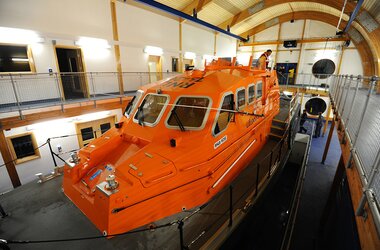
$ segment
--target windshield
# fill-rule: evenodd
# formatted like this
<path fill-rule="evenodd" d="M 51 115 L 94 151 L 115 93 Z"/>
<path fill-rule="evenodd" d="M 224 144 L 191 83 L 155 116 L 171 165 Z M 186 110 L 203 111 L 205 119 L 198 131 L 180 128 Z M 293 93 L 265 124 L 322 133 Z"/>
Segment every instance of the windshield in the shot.
<path fill-rule="evenodd" d="M 168 101 L 168 96 L 164 95 L 152 94 L 147 94 L 146 96 L 139 107 L 134 117 L 134 118 L 136 122 L 137 120 L 140 125 L 149 125 L 154 126 L 159 120 L 163 112 L 164 108 Z"/>
<path fill-rule="evenodd" d="M 177 126 L 175 127 L 182 126 L 188 128 L 199 128 L 203 125 L 208 108 L 210 104 L 210 99 L 206 97 L 180 97 L 176 103 L 175 107 L 173 108 L 173 112 L 175 109 L 175 113 L 172 112 L 167 121 L 168 126 Z"/>
<path fill-rule="evenodd" d="M 131 101 L 130 101 L 125 110 L 124 115 L 128 117 L 129 118 L 131 113 L 133 112 L 136 107 L 143 94 L 143 92 L 142 90 L 138 90 L 136 93 L 136 94 Z"/>

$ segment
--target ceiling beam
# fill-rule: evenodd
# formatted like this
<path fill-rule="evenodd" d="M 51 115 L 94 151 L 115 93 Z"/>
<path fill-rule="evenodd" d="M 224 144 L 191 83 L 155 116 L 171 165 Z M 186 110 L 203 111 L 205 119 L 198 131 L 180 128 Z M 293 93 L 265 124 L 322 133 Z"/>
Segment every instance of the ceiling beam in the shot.
<path fill-rule="evenodd" d="M 262 1 L 257 3 L 244 10 L 232 17 L 217 26 L 221 28 L 226 29 L 228 25 L 230 28 L 235 25 L 243 21 L 249 17 L 267 8 L 272 7 L 276 5 L 287 3 L 296 2 L 305 2 L 305 0 L 264 0 Z M 321 4 L 322 4 L 341 10 L 343 6 L 343 2 L 338 1 L 324 0 L 312 0 L 307 2 L 315 2 Z M 355 6 L 352 2 L 347 2 L 345 12 L 348 13 L 354 10 Z M 257 9 L 257 11 L 253 10 Z"/>
<path fill-rule="evenodd" d="M 325 38 L 325 37 L 323 38 L 304 39 L 297 40 L 297 44 L 308 43 L 314 43 L 323 42 L 330 41 L 328 42 L 341 41 L 345 41 L 348 39 L 343 37 L 335 38 Z M 274 45 L 283 44 L 285 40 L 276 40 L 274 41 L 263 41 L 257 42 L 247 43 L 240 45 L 240 47 L 249 46 L 268 45 Z"/>
<path fill-rule="evenodd" d="M 205 5 L 206 6 L 209 3 L 213 1 L 211 0 L 194 0 L 184 8 L 180 11 L 192 16 L 193 12 L 193 9 L 195 9 L 197 13 L 201 11 Z"/>

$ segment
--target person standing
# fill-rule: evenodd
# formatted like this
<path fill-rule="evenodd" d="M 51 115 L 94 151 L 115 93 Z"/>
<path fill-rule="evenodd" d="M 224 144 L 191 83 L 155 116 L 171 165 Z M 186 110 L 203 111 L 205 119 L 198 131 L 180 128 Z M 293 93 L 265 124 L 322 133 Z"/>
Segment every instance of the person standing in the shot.
<path fill-rule="evenodd" d="M 262 70 L 264 70 L 268 67 L 269 63 L 269 57 L 272 53 L 272 50 L 269 49 L 261 55 L 258 60 L 258 68 Z"/>
<path fill-rule="evenodd" d="M 304 109 L 302 114 L 301 115 L 300 124 L 300 128 L 299 133 L 306 133 L 307 131 L 307 130 L 304 126 L 305 123 L 307 118 L 307 113 L 305 109 Z"/>
<path fill-rule="evenodd" d="M 316 124 L 314 136 L 315 138 L 320 137 L 321 130 L 323 121 L 322 117 L 322 113 L 320 112 L 319 111 L 317 120 Z"/>

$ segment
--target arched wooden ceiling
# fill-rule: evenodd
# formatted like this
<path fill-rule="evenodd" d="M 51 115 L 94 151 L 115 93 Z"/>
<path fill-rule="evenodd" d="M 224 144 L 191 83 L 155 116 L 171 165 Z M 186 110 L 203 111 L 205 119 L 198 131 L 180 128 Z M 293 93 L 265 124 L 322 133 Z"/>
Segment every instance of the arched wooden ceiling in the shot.
<path fill-rule="evenodd" d="M 242 36 L 246 36 L 248 33 L 255 34 L 260 32 L 266 29 L 279 24 L 280 23 L 288 22 L 293 19 L 296 20 L 302 20 L 307 19 L 312 20 L 319 21 L 335 26 L 339 18 L 330 14 L 311 11 L 300 11 L 302 12 L 297 12 L 284 14 L 280 16 L 277 16 L 279 22 L 274 22 L 264 23 L 256 26 L 245 33 L 242 34 Z M 373 56 L 372 52 L 368 44 L 364 41 L 357 43 L 353 41 L 360 55 L 362 61 L 363 67 L 363 75 L 370 75 L 374 74 L 375 70 L 375 64 L 373 60 L 372 61 Z M 343 20 L 342 25 L 344 26 L 348 23 Z"/>
<path fill-rule="evenodd" d="M 263 24 L 275 18 L 279 18 L 281 23 L 285 19 L 288 21 L 292 19 L 309 19 L 318 20 L 336 26 L 338 22 L 341 10 L 343 6 L 344 0 L 238 0 L 184 0 L 180 1 L 176 0 L 157 0 L 157 1 L 182 11 L 188 14 L 192 14 L 193 9 L 197 10 L 198 18 L 218 26 L 224 29 L 230 26 L 231 32 L 236 33 L 243 36 L 255 34 Z M 354 44 L 358 47 L 364 65 L 372 65 L 370 71 L 365 67 L 366 74 L 375 74 L 380 72 L 380 65 L 379 61 L 380 51 L 380 25 L 374 30 L 369 32 L 357 19 L 350 28 L 360 34 L 364 40 Z M 368 15 L 374 19 L 379 25 L 380 19 L 380 1 L 376 0 L 365 0 L 360 12 L 366 11 Z M 347 21 L 350 13 L 354 10 L 356 3 L 352 0 L 348 0 L 342 20 Z M 343 22 L 339 28 L 343 29 L 347 23 Z"/>

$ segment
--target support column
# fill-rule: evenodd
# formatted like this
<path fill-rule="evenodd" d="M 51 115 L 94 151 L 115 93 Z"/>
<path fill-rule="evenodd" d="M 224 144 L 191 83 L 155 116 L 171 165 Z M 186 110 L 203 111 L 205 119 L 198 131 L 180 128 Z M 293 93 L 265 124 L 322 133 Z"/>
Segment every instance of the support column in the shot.
<path fill-rule="evenodd" d="M 7 171 L 11 180 L 12 184 L 14 188 L 15 188 L 22 185 L 21 184 L 18 174 L 16 170 L 15 164 L 12 158 L 12 155 L 8 147 L 4 133 L 4 130 L 0 129 L 0 150 L 4 163 L 7 163 L 6 166 Z"/>
<path fill-rule="evenodd" d="M 338 66 L 338 71 L 337 69 L 338 74 L 337 72 L 338 76 L 341 72 L 341 68 L 342 62 L 344 51 L 345 50 L 343 46 L 342 49 L 342 53 L 340 55 Z"/>
<path fill-rule="evenodd" d="M 182 20 L 180 17 L 179 22 L 179 72 L 182 73 L 183 73 L 183 59 L 182 42 Z"/>
<path fill-rule="evenodd" d="M 300 46 L 299 54 L 298 58 L 298 62 L 295 74 L 296 79 L 295 77 L 294 82 L 295 83 L 297 83 L 297 75 L 299 74 L 300 62 L 302 53 L 303 43 L 301 43 Z M 306 25 L 306 19 L 304 19 L 302 31 L 301 40 L 305 39 L 304 38 L 305 29 Z"/>
<path fill-rule="evenodd" d="M 335 118 L 333 118 L 329 133 L 326 143 L 325 149 L 323 155 L 321 163 L 324 164 L 327 157 L 328 152 L 330 144 L 334 129 L 335 125 Z"/>
<path fill-rule="evenodd" d="M 218 33 L 216 32 L 215 31 L 214 42 L 214 53 L 213 51 L 214 54 L 212 55 L 216 56 L 217 50 L 216 52 L 217 46 L 217 37 Z"/>
<path fill-rule="evenodd" d="M 277 37 L 277 41 L 276 48 L 275 52 L 276 50 L 275 62 L 274 62 L 276 66 L 277 63 L 279 50 L 278 52 L 279 48 L 279 46 L 281 31 L 282 23 L 279 23 L 279 27 Z"/>
<path fill-rule="evenodd" d="M 113 37 L 114 43 L 115 41 L 114 48 L 117 71 L 118 75 L 118 79 L 119 89 L 120 95 L 124 95 L 124 89 L 122 71 L 121 63 L 120 58 L 120 48 L 118 42 L 119 42 L 118 31 L 117 21 L 116 10 L 116 0 L 110 0 L 111 14 L 112 19 Z"/>
<path fill-rule="evenodd" d="M 327 117 L 326 115 L 325 123 L 324 125 L 323 132 L 322 136 L 324 136 L 326 132 L 329 120 L 330 120 L 331 108 L 332 110 L 331 100 L 328 107 Z"/>

